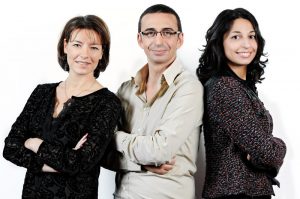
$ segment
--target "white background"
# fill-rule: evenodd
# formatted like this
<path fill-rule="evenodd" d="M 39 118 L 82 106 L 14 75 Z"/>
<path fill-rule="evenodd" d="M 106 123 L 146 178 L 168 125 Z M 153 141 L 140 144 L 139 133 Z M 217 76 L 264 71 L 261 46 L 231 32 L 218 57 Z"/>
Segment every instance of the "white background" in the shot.
<path fill-rule="evenodd" d="M 266 41 L 266 50 L 269 59 L 263 84 L 258 85 L 260 97 L 273 116 L 274 122 L 274 135 L 280 137 L 286 142 L 288 149 L 284 164 L 277 179 L 281 181 L 281 189 L 275 188 L 276 199 L 298 199 L 300 194 L 299 185 L 299 171 L 300 159 L 296 152 L 300 148 L 299 141 L 299 96 L 300 86 L 299 79 L 300 35 L 299 26 L 300 12 L 295 0 L 276 1 L 244 0 L 211 0 L 207 1 L 195 0 L 186 0 L 182 1 L 168 0 L 163 1 L 145 0 L 134 1 L 100 0 L 73 0 L 67 1 L 11 0 L 1 4 L 0 9 L 1 28 L 0 33 L 0 90 L 1 96 L 0 111 L 0 149 L 2 153 L 5 138 L 9 132 L 12 124 L 18 116 L 35 86 L 40 83 L 63 81 L 68 76 L 57 63 L 56 48 L 59 37 L 63 27 L 70 18 L 79 15 L 94 14 L 100 16 L 109 26 L 112 39 L 110 63 L 107 70 L 97 79 L 114 93 L 122 82 L 129 79 L 147 61 L 142 51 L 138 46 L 136 40 L 138 19 L 140 15 L 148 6 L 158 3 L 164 3 L 175 9 L 181 17 L 185 39 L 184 46 L 178 51 L 178 55 L 189 70 L 195 73 L 202 47 L 205 43 L 204 37 L 207 29 L 211 26 L 216 16 L 223 10 L 229 8 L 243 7 L 249 10 L 258 20 L 262 34 Z M 21 198 L 21 194 L 25 171 L 25 168 L 18 167 L 7 161 L 0 156 L 0 199 L 12 199 Z M 103 169 L 99 181 L 99 198 L 107 199 L 112 198 L 114 187 L 114 173 Z M 203 158 L 203 141 L 199 155 L 197 182 L 197 196 L 201 194 L 205 162 Z"/>

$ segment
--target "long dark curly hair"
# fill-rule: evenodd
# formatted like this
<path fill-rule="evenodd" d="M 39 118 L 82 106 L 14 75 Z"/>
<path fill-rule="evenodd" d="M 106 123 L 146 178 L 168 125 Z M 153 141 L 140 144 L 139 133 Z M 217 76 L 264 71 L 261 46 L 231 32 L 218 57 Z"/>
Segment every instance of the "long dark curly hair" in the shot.
<path fill-rule="evenodd" d="M 195 72 L 203 85 L 211 76 L 220 72 L 224 70 L 228 65 L 227 63 L 228 61 L 225 55 L 223 44 L 223 35 L 229 31 L 235 19 L 242 18 L 248 20 L 252 25 L 256 34 L 256 39 L 258 46 L 256 55 L 252 61 L 247 67 L 247 81 L 249 81 L 255 85 L 258 81 L 260 84 L 263 79 L 262 76 L 264 73 L 264 69 L 268 61 L 267 57 L 265 60 L 261 60 L 261 57 L 266 57 L 266 54 L 262 51 L 264 51 L 265 41 L 260 33 L 259 26 L 254 16 L 250 12 L 245 9 L 241 8 L 237 8 L 232 10 L 228 9 L 224 10 L 218 15 L 213 24 L 208 30 L 205 37 L 206 39 L 206 44 L 204 47 L 203 52 L 199 60 L 199 65 Z"/>

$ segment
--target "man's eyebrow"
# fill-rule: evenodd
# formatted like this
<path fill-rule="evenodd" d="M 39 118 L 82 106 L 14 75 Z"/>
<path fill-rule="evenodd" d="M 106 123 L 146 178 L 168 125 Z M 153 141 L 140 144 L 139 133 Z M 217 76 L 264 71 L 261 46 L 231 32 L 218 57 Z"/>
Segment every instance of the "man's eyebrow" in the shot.
<path fill-rule="evenodd" d="M 163 28 L 162 31 L 176 31 L 172 28 Z"/>
<path fill-rule="evenodd" d="M 161 31 L 174 31 L 174 29 L 172 28 L 165 28 L 161 29 Z M 148 28 L 143 31 L 158 31 L 154 28 Z"/>
<path fill-rule="evenodd" d="M 148 28 L 143 31 L 157 31 L 153 28 Z"/>

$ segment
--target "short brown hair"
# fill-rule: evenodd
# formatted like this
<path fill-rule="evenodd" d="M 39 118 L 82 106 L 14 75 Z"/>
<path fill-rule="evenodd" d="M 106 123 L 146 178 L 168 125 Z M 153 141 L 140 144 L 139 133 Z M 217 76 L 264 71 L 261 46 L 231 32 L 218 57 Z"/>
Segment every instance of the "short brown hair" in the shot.
<path fill-rule="evenodd" d="M 99 62 L 95 70 L 94 71 L 94 77 L 98 79 L 100 72 L 106 71 L 105 70 L 109 62 L 110 40 L 110 33 L 108 28 L 106 24 L 102 19 L 97 16 L 93 15 L 87 15 L 85 16 L 78 16 L 71 19 L 67 22 L 61 34 L 58 44 L 57 48 L 58 54 L 58 61 L 60 65 L 65 71 L 69 71 L 69 66 L 67 62 L 67 56 L 64 52 L 64 40 L 69 41 L 74 30 L 83 29 L 92 30 L 96 32 L 99 36 L 101 40 L 102 44 L 103 54 L 102 58 Z"/>

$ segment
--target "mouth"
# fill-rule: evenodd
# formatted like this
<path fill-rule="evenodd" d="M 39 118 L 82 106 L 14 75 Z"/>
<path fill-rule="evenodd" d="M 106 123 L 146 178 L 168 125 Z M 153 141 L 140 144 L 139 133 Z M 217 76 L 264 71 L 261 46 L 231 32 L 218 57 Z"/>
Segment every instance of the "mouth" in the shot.
<path fill-rule="evenodd" d="M 90 64 L 90 62 L 82 61 L 75 61 L 75 63 L 82 65 L 86 65 Z"/>
<path fill-rule="evenodd" d="M 243 58 L 249 58 L 251 56 L 251 52 L 237 52 L 237 54 Z"/>
<path fill-rule="evenodd" d="M 161 55 L 166 53 L 168 51 L 163 49 L 162 49 L 160 50 L 150 50 L 156 55 Z"/>

